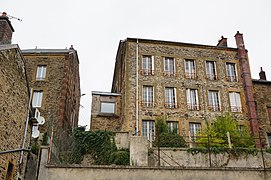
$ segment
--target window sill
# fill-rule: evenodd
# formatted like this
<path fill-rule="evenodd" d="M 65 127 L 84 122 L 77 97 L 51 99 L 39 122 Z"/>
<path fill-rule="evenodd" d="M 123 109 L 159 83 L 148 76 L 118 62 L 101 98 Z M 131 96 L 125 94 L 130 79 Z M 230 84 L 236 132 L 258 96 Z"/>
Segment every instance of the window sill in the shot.
<path fill-rule="evenodd" d="M 97 115 L 100 117 L 117 117 L 115 118 L 120 117 L 114 113 L 101 113 L 101 112 Z"/>

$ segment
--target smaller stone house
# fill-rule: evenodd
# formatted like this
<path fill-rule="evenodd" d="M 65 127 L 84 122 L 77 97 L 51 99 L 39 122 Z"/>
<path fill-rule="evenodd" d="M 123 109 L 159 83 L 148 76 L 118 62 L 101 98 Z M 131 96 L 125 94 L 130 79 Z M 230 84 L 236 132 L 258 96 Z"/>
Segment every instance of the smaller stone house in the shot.
<path fill-rule="evenodd" d="M 101 92 L 93 91 L 92 94 L 92 106 L 91 125 L 90 129 L 93 130 L 104 130 L 119 131 L 121 127 L 121 118 L 120 120 L 121 111 L 120 107 L 121 103 L 121 94 L 115 93 Z"/>

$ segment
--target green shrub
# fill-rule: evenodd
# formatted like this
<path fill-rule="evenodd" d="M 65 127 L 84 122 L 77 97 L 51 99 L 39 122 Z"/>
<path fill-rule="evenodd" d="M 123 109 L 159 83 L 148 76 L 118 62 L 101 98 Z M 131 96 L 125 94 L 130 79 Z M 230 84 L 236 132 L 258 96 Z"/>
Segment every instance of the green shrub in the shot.
<path fill-rule="evenodd" d="M 185 141 L 183 137 L 178 134 L 169 133 L 165 132 L 164 132 L 160 134 L 160 141 L 159 143 L 160 147 L 186 147 Z M 154 146 L 158 146 L 158 139 L 157 136 L 154 142 Z"/>
<path fill-rule="evenodd" d="M 39 150 L 39 146 L 36 142 L 35 144 L 32 144 L 31 148 L 31 152 L 36 155 L 38 155 Z"/>
<path fill-rule="evenodd" d="M 69 163 L 79 163 L 82 161 L 83 155 L 87 154 L 91 154 L 93 158 L 94 162 L 94 164 L 101 165 L 108 165 L 109 163 L 109 158 L 111 153 L 117 150 L 114 140 L 112 131 L 85 131 L 85 128 L 80 127 L 74 129 L 73 138 L 74 136 L 74 146 L 71 157 L 70 158 Z"/>
<path fill-rule="evenodd" d="M 209 126 L 208 127 L 207 129 L 197 134 L 201 138 L 196 139 L 196 141 L 200 147 L 207 147 L 208 145 L 208 140 L 209 142 L 209 146 L 212 147 L 228 147 L 228 143 L 227 132 L 229 132 L 230 133 L 231 141 L 233 147 L 250 147 L 250 148 L 255 146 L 253 137 L 251 135 L 245 125 L 241 132 L 238 128 L 238 122 L 229 114 L 227 114 L 222 116 L 217 117 L 217 118 L 213 125 Z M 208 139 L 209 136 L 209 141 Z"/>
<path fill-rule="evenodd" d="M 112 153 L 111 154 L 109 159 L 109 163 L 111 164 L 122 165 L 129 165 L 130 161 L 129 151 L 123 150 L 120 150 L 116 151 Z"/>

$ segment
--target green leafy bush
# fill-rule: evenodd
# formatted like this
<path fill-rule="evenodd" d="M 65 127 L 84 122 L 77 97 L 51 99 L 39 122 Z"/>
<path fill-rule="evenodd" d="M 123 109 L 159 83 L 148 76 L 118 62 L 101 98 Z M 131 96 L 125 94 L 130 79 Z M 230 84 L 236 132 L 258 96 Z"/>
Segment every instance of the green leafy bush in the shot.
<path fill-rule="evenodd" d="M 168 131 L 168 129 L 165 118 L 161 117 L 158 117 L 155 122 L 156 132 L 156 138 L 154 142 L 154 146 L 158 146 L 158 135 L 159 137 L 159 146 L 162 147 L 186 147 L 184 138 L 178 134 L 177 135 L 177 130 L 173 131 L 172 133 Z"/>
<path fill-rule="evenodd" d="M 93 158 L 95 164 L 100 165 L 107 165 L 109 164 L 109 160 L 110 154 L 116 151 L 117 149 L 114 141 L 113 134 L 111 131 L 85 131 L 85 128 L 80 127 L 74 129 L 73 138 L 74 136 L 74 150 L 73 148 L 72 154 L 70 158 L 69 163 L 77 163 L 77 164 L 81 162 L 84 154 L 90 154 Z"/>
<path fill-rule="evenodd" d="M 129 165 L 130 160 L 129 151 L 127 150 L 118 150 L 118 151 L 111 153 L 109 160 L 110 165 L 111 164 L 122 165 Z"/>
<path fill-rule="evenodd" d="M 186 147 L 185 141 L 183 137 L 178 134 L 164 132 L 160 134 L 160 141 L 159 143 L 160 147 Z M 156 138 L 154 142 L 154 146 L 158 146 L 158 138 Z"/>
<path fill-rule="evenodd" d="M 203 132 L 197 134 L 200 138 L 196 139 L 196 141 L 200 147 L 207 147 L 209 142 L 209 147 L 228 147 L 228 143 L 227 132 L 229 132 L 230 133 L 231 141 L 233 147 L 248 147 L 250 148 L 255 146 L 253 137 L 251 135 L 245 125 L 241 132 L 238 128 L 238 122 L 234 119 L 233 119 L 231 115 L 227 114 L 226 115 L 218 117 L 212 126 L 208 127 L 205 131 L 201 131 Z"/>

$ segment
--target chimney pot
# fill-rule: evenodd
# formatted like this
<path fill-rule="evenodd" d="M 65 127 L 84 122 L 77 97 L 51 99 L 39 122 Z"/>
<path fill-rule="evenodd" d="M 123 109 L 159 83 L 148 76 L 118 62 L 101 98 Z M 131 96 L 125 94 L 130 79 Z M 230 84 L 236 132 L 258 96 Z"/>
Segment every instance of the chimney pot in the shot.
<path fill-rule="evenodd" d="M 5 16 L 6 18 L 7 14 L 6 12 L 2 12 L 2 16 Z"/>
<path fill-rule="evenodd" d="M 266 80 L 266 76 L 265 71 L 264 72 L 262 66 L 260 69 L 259 77 L 260 75 L 260 80 Z"/>
<path fill-rule="evenodd" d="M 221 38 L 218 42 L 217 47 L 227 47 L 227 38 L 224 38 L 224 36 L 221 36 Z"/>

